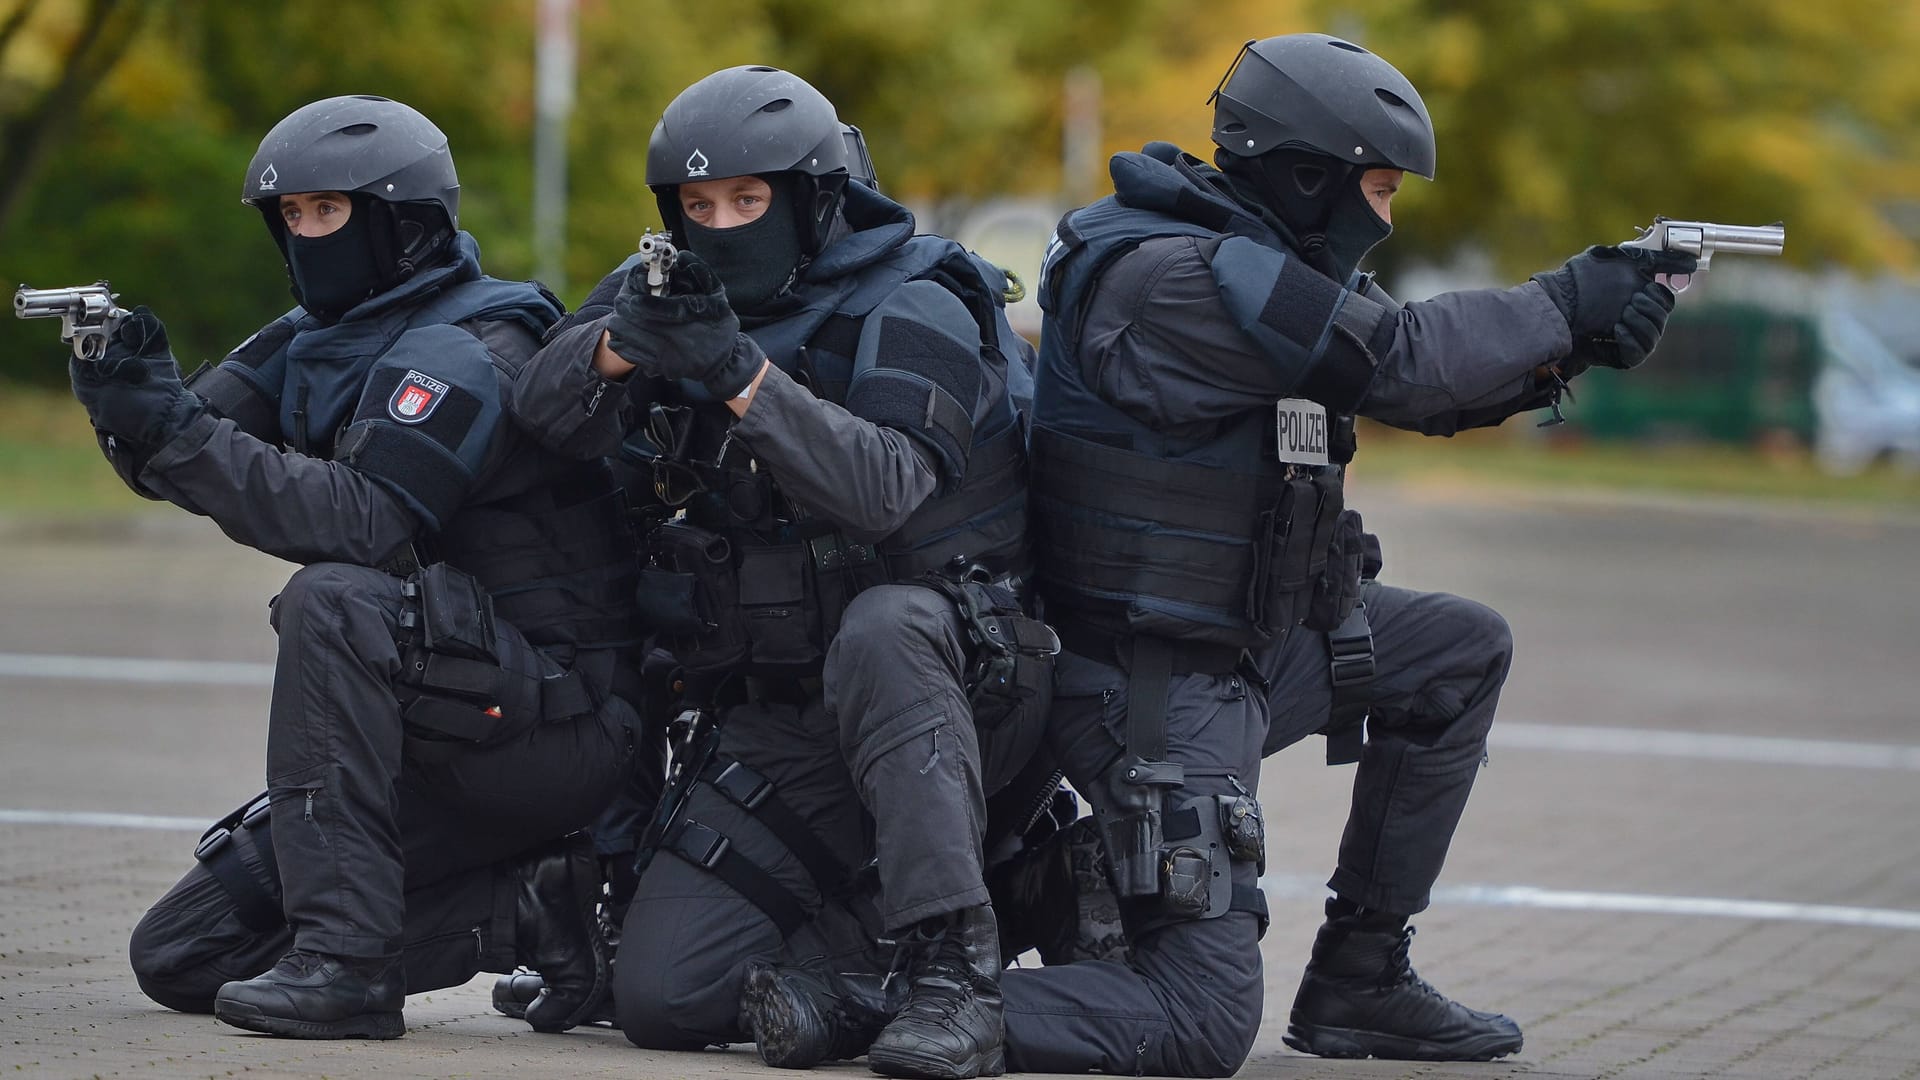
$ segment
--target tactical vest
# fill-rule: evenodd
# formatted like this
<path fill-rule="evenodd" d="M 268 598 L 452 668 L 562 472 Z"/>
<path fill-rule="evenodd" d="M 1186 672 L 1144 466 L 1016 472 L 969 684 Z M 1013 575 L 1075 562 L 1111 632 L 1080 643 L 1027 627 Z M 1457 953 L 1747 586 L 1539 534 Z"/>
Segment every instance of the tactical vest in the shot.
<path fill-rule="evenodd" d="M 415 543 L 418 562 L 446 561 L 476 576 L 493 597 L 496 613 L 537 645 L 589 649 L 632 645 L 640 640 L 632 599 L 638 571 L 623 496 L 605 465 L 571 462 L 540 453 L 534 463 L 524 456 L 481 484 L 438 533 Z M 322 327 L 307 323 L 297 308 L 249 339 L 217 368 L 194 380 L 193 387 L 224 415 L 256 433 L 277 428 L 283 446 L 330 460 L 336 439 L 358 403 L 376 363 L 409 329 L 506 320 L 523 324 L 537 340 L 565 309 L 538 285 L 481 277 L 434 289 L 417 304 L 397 304 L 373 316 Z M 497 437 L 520 438 L 503 418 Z M 519 469 L 532 469 L 548 475 L 523 475 Z M 325 385 L 331 373 L 341 385 Z"/>
<path fill-rule="evenodd" d="M 1024 430 L 1004 388 L 1004 374 L 988 378 L 983 390 L 999 400 L 977 424 L 961 482 L 929 496 L 897 531 L 873 543 L 849 537 L 831 522 L 806 515 L 789 502 L 770 473 L 728 438 L 717 407 L 656 408 L 647 432 L 628 444 L 628 454 L 654 468 L 656 492 L 668 503 L 685 505 L 685 521 L 670 522 L 649 547 L 654 566 L 641 593 L 651 619 L 684 664 L 726 666 L 745 660 L 747 672 L 788 675 L 815 673 L 848 605 L 859 592 L 878 584 L 913 580 L 932 570 L 979 564 L 997 578 L 1027 577 L 1031 561 L 1027 540 Z M 1014 334 L 1005 321 L 1002 301 L 989 289 L 965 248 L 937 236 L 914 236 L 884 258 L 847 275 L 792 315 L 747 331 L 777 366 L 824 401 L 845 403 L 865 320 L 889 296 L 908 281 L 934 280 L 963 301 L 979 326 L 984 363 L 1003 373 Z M 670 492 L 670 475 L 697 475 L 694 494 Z M 696 571 L 733 579 L 704 581 L 699 601 L 688 598 Z M 677 596 L 702 609 L 691 621 L 678 601 Z"/>
<path fill-rule="evenodd" d="M 1240 648 L 1251 647 L 1300 621 L 1325 562 L 1335 520 L 1343 508 L 1342 467 L 1352 456 L 1352 417 L 1328 416 L 1328 467 L 1283 463 L 1275 410 L 1256 409 L 1222 421 L 1204 436 L 1180 437 L 1154 430 L 1106 402 L 1084 380 L 1080 358 L 1081 330 L 1094 288 L 1112 262 L 1149 239 L 1175 236 L 1218 237 L 1220 230 L 1107 198 L 1065 216 L 1049 249 L 1038 292 L 1047 320 L 1039 352 L 1031 452 L 1039 584 L 1049 615 L 1070 645 L 1079 625 L 1107 635 L 1145 635 Z"/>

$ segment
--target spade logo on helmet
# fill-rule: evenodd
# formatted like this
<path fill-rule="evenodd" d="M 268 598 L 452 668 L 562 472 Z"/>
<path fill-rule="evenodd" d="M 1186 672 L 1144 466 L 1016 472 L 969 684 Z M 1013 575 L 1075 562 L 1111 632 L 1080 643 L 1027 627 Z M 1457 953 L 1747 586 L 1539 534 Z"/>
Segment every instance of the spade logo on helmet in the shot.
<path fill-rule="evenodd" d="M 686 161 L 687 178 L 703 177 L 708 175 L 709 160 L 697 147 Z"/>
<path fill-rule="evenodd" d="M 275 190 L 277 182 L 277 170 L 271 162 L 259 177 L 259 188 L 264 191 Z"/>

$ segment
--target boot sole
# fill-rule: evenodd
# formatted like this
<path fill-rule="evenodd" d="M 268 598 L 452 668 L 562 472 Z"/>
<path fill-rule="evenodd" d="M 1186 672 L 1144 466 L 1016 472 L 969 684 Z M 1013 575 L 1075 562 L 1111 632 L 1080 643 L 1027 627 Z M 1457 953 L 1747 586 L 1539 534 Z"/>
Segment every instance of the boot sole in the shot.
<path fill-rule="evenodd" d="M 1004 1075 L 1004 1047 L 996 1047 L 987 1053 L 977 1054 L 958 1065 L 946 1059 L 880 1047 L 870 1051 L 868 1057 L 871 1070 L 881 1075 L 916 1078 L 920 1080 L 970 1080 L 975 1077 Z"/>
<path fill-rule="evenodd" d="M 757 967 L 748 973 L 742 995 L 741 1012 L 754 1036 L 756 1051 L 763 1063 L 771 1067 L 790 1069 L 808 1069 L 828 1059 L 829 1048 L 801 1038 L 801 1033 L 809 1026 L 824 1027 L 817 1017 L 805 1017 L 814 1010 L 787 990 L 771 968 Z"/>
<path fill-rule="evenodd" d="M 360 1014 L 337 1021 L 306 1021 L 270 1015 L 252 1005 L 216 1000 L 214 1013 L 219 1020 L 232 1026 L 260 1033 L 286 1037 L 317 1040 L 365 1039 L 390 1040 L 403 1036 L 406 1031 L 402 1012 Z"/>
<path fill-rule="evenodd" d="M 1489 1061 L 1520 1051 L 1524 1040 L 1518 1036 L 1487 1035 L 1457 1042 L 1443 1043 L 1370 1031 L 1294 1023 L 1289 1024 L 1282 1042 L 1295 1050 L 1324 1058 L 1442 1061 Z"/>

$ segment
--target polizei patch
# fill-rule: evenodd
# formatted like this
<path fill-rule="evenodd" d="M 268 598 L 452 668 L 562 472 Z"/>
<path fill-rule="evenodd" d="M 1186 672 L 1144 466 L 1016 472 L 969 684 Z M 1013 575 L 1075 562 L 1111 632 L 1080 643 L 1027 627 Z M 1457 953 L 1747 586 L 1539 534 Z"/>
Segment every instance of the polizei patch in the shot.
<path fill-rule="evenodd" d="M 1279 399 L 1276 408 L 1276 441 L 1279 460 L 1284 463 L 1307 465 L 1329 465 L 1328 446 L 1328 419 L 1325 407 L 1309 399 Z"/>
<path fill-rule="evenodd" d="M 388 402 L 388 413 L 397 421 L 407 424 L 417 424 L 425 421 L 447 394 L 449 385 L 415 370 L 409 370 Z"/>

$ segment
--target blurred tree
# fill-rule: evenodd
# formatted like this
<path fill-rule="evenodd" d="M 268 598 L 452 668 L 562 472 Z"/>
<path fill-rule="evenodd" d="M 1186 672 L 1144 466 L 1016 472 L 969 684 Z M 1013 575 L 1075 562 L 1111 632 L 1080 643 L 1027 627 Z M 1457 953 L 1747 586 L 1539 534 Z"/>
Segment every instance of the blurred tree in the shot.
<path fill-rule="evenodd" d="M 1914 234 L 1896 227 L 1920 202 L 1920 71 L 1906 61 L 1920 43 L 1920 6 L 1900 0 L 1743 0 L 1738 5 L 1619 0 L 1343 0 L 1216 0 L 1201 13 L 1183 0 L 1110 0 L 1094 6 L 991 0 L 960 6 L 933 0 L 579 0 L 579 97 L 570 132 L 569 277 L 574 301 L 659 218 L 644 178 L 646 142 L 663 106 L 678 90 L 719 67 L 753 61 L 788 66 L 817 83 L 868 136 L 886 189 L 922 205 L 1104 185 L 1103 177 L 1062 177 L 1063 74 L 1084 65 L 1101 75 L 1107 152 L 1163 137 L 1208 156 L 1208 95 L 1242 40 L 1315 28 L 1356 37 L 1394 61 L 1423 91 L 1440 133 L 1439 181 L 1407 185 L 1388 258 L 1441 257 L 1466 245 L 1487 250 L 1515 274 L 1551 264 L 1587 243 L 1618 240 L 1657 213 L 1754 223 L 1786 218 L 1795 262 L 1910 265 Z M 130 302 L 148 302 L 168 320 L 188 365 L 239 339 L 288 303 L 281 261 L 253 213 L 236 205 L 242 169 L 268 127 L 300 104 L 337 93 L 384 93 L 420 108 L 449 133 L 463 180 L 462 223 L 480 238 L 493 273 L 520 277 L 531 270 L 532 0 L 336 0 L 324 5 L 241 4 L 209 0 L 0 0 L 0 280 L 55 284 L 110 277 Z M 0 319 L 0 375 L 60 378 L 47 326 Z"/>
<path fill-rule="evenodd" d="M 147 9 L 125 0 L 90 0 L 82 9 L 70 4 L 52 5 L 42 14 L 40 0 L 15 0 L 0 15 L 0 240 L 4 237 L 21 197 L 51 145 L 72 129 L 82 104 L 119 61 L 135 37 Z"/>
<path fill-rule="evenodd" d="M 1394 62 L 1420 90 L 1435 121 L 1439 147 L 1437 180 L 1411 183 L 1401 197 L 1410 244 L 1392 246 L 1437 257 L 1464 245 L 1485 248 L 1513 273 L 1546 267 L 1588 244 L 1622 241 L 1657 214 L 1744 224 L 1789 223 L 1788 258 L 1805 266 L 1837 262 L 1859 267 L 1912 267 L 1916 253 L 1914 233 L 1897 225 L 1920 201 L 1920 70 L 1910 60 L 1920 49 L 1920 6 L 1905 0 L 1741 0 L 1737 5 L 1630 0 L 1539 3 L 1528 0 L 1371 0 L 1365 5 L 1315 0 L 1324 19 Z"/>

